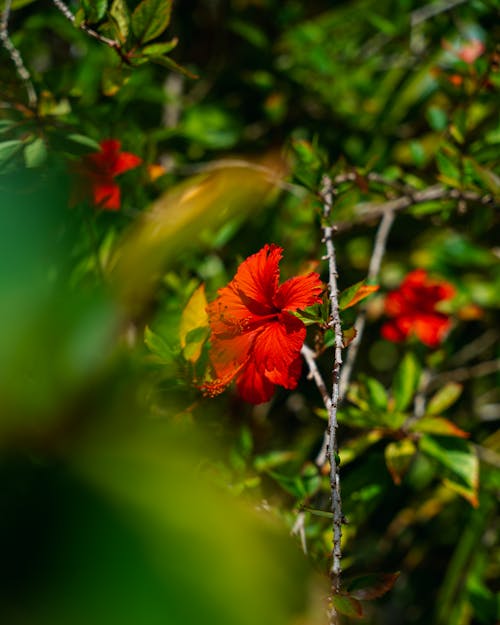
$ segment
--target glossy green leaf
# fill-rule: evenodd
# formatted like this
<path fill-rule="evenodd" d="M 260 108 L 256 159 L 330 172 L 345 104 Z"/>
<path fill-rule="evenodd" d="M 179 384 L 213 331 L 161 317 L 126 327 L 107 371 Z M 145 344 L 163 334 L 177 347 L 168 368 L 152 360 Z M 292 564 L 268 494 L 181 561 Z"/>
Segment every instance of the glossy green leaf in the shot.
<path fill-rule="evenodd" d="M 172 6 L 172 0 L 142 0 L 135 9 L 132 15 L 132 29 L 136 38 L 143 44 L 161 35 L 169 26 Z"/>
<path fill-rule="evenodd" d="M 101 20 L 104 16 L 106 12 L 108 1 L 106 0 L 81 0 L 85 13 L 85 18 L 87 22 L 92 24 Z"/>
<path fill-rule="evenodd" d="M 393 386 L 393 392 L 395 403 L 394 407 L 396 411 L 404 411 L 409 407 L 413 400 L 414 395 L 418 387 L 421 374 L 421 367 L 413 353 L 407 352 L 404 356 L 395 374 Z"/>
<path fill-rule="evenodd" d="M 415 455 L 417 450 L 413 440 L 406 438 L 402 440 L 389 443 L 385 449 L 385 456 L 386 464 L 395 484 L 399 485 L 407 472 Z"/>
<path fill-rule="evenodd" d="M 446 384 L 433 395 L 429 401 L 426 408 L 426 415 L 439 415 L 446 410 L 457 401 L 461 394 L 463 389 L 462 385 L 454 382 L 450 382 Z"/>
<path fill-rule="evenodd" d="M 141 53 L 145 56 L 150 56 L 157 57 L 166 54 L 176 47 L 178 40 L 177 38 L 173 38 L 172 40 L 167 42 L 150 44 L 141 49 Z"/>

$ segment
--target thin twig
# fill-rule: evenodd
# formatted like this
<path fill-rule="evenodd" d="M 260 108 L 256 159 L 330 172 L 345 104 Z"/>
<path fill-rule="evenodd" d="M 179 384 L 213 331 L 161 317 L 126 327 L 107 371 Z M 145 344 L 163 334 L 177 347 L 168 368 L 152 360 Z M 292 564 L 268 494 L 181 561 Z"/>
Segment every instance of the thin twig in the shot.
<path fill-rule="evenodd" d="M 470 367 L 464 367 L 441 373 L 430 378 L 425 391 L 433 390 L 449 382 L 462 382 L 473 378 L 486 376 L 500 371 L 500 359 L 496 359 L 494 360 L 486 361 Z"/>
<path fill-rule="evenodd" d="M 408 192 L 400 197 L 383 202 L 371 202 L 363 203 L 354 208 L 356 213 L 354 219 L 344 222 L 337 222 L 336 227 L 338 232 L 346 231 L 355 226 L 369 222 L 382 216 L 387 212 L 397 212 L 418 204 L 438 200 L 461 200 L 476 202 L 486 205 L 498 206 L 493 197 L 489 194 L 481 195 L 472 191 L 461 191 L 457 189 L 449 189 L 438 184 L 419 191 Z"/>
<path fill-rule="evenodd" d="M 29 106 L 34 109 L 38 101 L 37 95 L 32 82 L 31 75 L 25 65 L 21 55 L 10 39 L 8 29 L 8 25 L 12 3 L 11 0 L 5 0 L 4 7 L 1 18 L 0 25 L 0 39 L 4 48 L 8 53 L 16 69 L 17 74 L 22 81 L 25 87 L 27 93 Z"/>
<path fill-rule="evenodd" d="M 366 309 L 363 305 L 354 324 L 355 336 L 348 349 L 346 359 L 341 370 L 339 386 L 339 400 L 341 404 L 344 401 L 359 349 L 366 322 Z M 375 237 L 374 246 L 369 266 L 367 277 L 368 281 L 375 281 L 378 277 L 388 238 L 395 217 L 394 213 L 392 211 L 384 213 Z M 327 458 L 328 434 L 326 433 L 320 450 L 316 458 L 316 465 L 320 467 L 324 466 Z"/>
<path fill-rule="evenodd" d="M 411 12 L 410 18 L 411 28 L 439 14 L 450 10 L 468 1 L 469 0 L 443 0 L 436 2 L 431 2 Z"/>
<path fill-rule="evenodd" d="M 340 490 L 339 468 L 337 459 L 338 455 L 337 426 L 337 409 L 339 401 L 339 386 L 343 341 L 338 298 L 337 271 L 335 248 L 333 242 L 334 229 L 330 224 L 334 192 L 331 179 L 326 174 L 322 181 L 321 196 L 323 200 L 323 238 L 326 248 L 326 257 L 328 261 L 329 277 L 328 285 L 331 309 L 329 326 L 333 328 L 335 337 L 334 354 L 332 373 L 332 392 L 329 410 L 328 430 L 329 434 L 328 453 L 330 464 L 330 483 L 332 499 L 333 527 L 333 538 L 332 563 L 330 571 L 333 593 L 340 591 L 341 563 L 342 510 Z"/>
<path fill-rule="evenodd" d="M 370 282 L 377 281 L 385 251 L 388 237 L 395 218 L 394 212 L 390 211 L 384 213 L 375 237 L 373 250 L 366 279 Z M 363 305 L 354 324 L 355 336 L 348 349 L 345 363 L 342 369 L 340 380 L 340 400 L 343 401 L 348 387 L 361 342 L 366 322 L 366 306 Z"/>
<path fill-rule="evenodd" d="M 301 347 L 301 352 L 309 368 L 309 377 L 313 379 L 322 397 L 323 402 L 326 409 L 329 412 L 331 408 L 331 399 L 324 381 L 316 363 L 316 356 L 313 350 L 305 344 Z"/>
<path fill-rule="evenodd" d="M 115 50 L 119 56 L 127 65 L 131 65 L 129 57 L 123 52 L 120 42 L 102 35 L 98 32 L 88 26 L 85 22 L 82 22 L 77 26 L 88 35 L 93 38 Z M 61 0 L 53 0 L 54 5 L 58 8 L 65 17 L 75 25 L 76 21 L 75 15 L 71 11 L 67 5 Z"/>

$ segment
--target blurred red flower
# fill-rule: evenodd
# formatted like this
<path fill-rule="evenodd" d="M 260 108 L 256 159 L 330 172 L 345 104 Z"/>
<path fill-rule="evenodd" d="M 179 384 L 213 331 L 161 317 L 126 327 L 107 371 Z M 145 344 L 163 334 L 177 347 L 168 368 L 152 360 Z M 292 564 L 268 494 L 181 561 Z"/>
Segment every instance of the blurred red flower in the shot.
<path fill-rule="evenodd" d="M 83 159 L 78 169 L 83 182 L 91 185 L 90 194 L 95 205 L 103 209 L 115 211 L 120 209 L 121 201 L 121 195 L 120 188 L 114 180 L 115 177 L 141 164 L 142 159 L 132 153 L 120 151 L 121 143 L 115 139 L 107 139 L 100 143 L 101 151 L 86 155 Z M 86 195 L 90 191 L 86 190 Z"/>
<path fill-rule="evenodd" d="M 290 313 L 320 302 L 323 285 L 317 273 L 291 278 L 279 286 L 279 264 L 283 249 L 273 244 L 267 245 L 240 265 L 234 278 L 226 287 L 219 289 L 218 296 L 207 308 L 211 333 L 211 361 L 216 380 L 206 382 L 201 389 L 209 396 L 216 396 L 235 378 L 240 396 L 250 403 L 257 404 L 268 401 L 272 397 L 276 384 L 292 390 L 297 386 L 301 371 L 300 351 L 306 336 L 306 329 L 302 321 Z"/>
<path fill-rule="evenodd" d="M 427 272 L 422 269 L 417 269 L 406 276 L 399 288 L 388 294 L 385 301 L 385 313 L 392 319 L 384 324 L 381 331 L 384 338 L 391 341 L 400 342 L 413 335 L 429 347 L 437 347 L 443 340 L 451 325 L 451 321 L 448 315 L 436 310 L 436 306 L 439 302 L 450 299 L 455 295 L 455 289 L 450 283 L 429 278 Z"/>

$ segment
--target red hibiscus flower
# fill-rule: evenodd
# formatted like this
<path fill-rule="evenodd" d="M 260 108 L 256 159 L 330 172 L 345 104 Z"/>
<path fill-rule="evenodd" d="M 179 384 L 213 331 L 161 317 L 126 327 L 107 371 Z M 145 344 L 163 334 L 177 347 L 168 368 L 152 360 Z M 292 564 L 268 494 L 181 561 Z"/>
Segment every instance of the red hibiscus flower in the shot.
<path fill-rule="evenodd" d="M 306 336 L 306 327 L 292 312 L 320 302 L 323 285 L 317 273 L 291 278 L 279 286 L 279 262 L 282 257 L 282 248 L 274 245 L 267 245 L 240 265 L 234 278 L 226 287 L 218 290 L 218 298 L 207 307 L 211 332 L 211 361 L 216 379 L 206 383 L 201 388 L 207 395 L 214 396 L 221 392 L 235 378 L 238 391 L 243 400 L 256 404 L 268 401 L 272 397 L 276 384 L 292 390 L 296 387 L 301 373 L 300 351 Z"/>
<path fill-rule="evenodd" d="M 90 193 L 94 204 L 101 208 L 114 211 L 119 210 L 121 203 L 121 195 L 120 188 L 114 180 L 116 176 L 140 165 L 143 160 L 134 154 L 120 151 L 121 143 L 113 138 L 100 142 L 101 151 L 85 156 L 78 169 L 83 182 L 91 186 Z"/>
<path fill-rule="evenodd" d="M 439 302 L 450 299 L 454 296 L 455 290 L 452 285 L 444 281 L 433 280 L 429 278 L 425 270 L 419 269 L 408 274 L 398 289 L 388 294 L 385 301 L 385 313 L 393 318 L 382 326 L 382 335 L 385 339 L 396 342 L 400 342 L 413 335 L 429 347 L 437 347 L 443 340 L 450 327 L 451 323 L 449 316 L 435 309 Z"/>

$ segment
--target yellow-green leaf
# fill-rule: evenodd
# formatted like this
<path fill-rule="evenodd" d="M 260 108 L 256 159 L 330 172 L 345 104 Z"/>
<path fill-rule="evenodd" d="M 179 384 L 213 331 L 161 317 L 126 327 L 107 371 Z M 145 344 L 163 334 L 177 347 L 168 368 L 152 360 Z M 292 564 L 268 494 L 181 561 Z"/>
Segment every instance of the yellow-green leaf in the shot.
<path fill-rule="evenodd" d="M 200 357 L 203 344 L 206 338 L 207 333 L 202 332 L 193 337 L 193 331 L 200 329 L 207 328 L 208 324 L 208 316 L 206 311 L 207 303 L 205 292 L 205 285 L 201 284 L 192 295 L 188 301 L 182 313 L 179 331 L 180 344 L 186 359 L 192 362 L 196 362 Z"/>
<path fill-rule="evenodd" d="M 463 387 L 462 385 L 455 382 L 450 382 L 437 391 L 433 397 L 429 401 L 427 405 L 426 412 L 427 415 L 439 415 L 455 402 L 461 394 Z"/>
<path fill-rule="evenodd" d="M 385 449 L 385 458 L 387 467 L 395 484 L 399 485 L 407 472 L 415 455 L 417 450 L 415 445 L 412 440 L 407 438 L 402 440 L 389 443 Z"/>
<path fill-rule="evenodd" d="M 469 433 L 461 429 L 449 420 L 441 417 L 425 417 L 413 423 L 410 429 L 413 431 L 438 435 L 459 437 L 460 438 L 469 438 Z"/>

